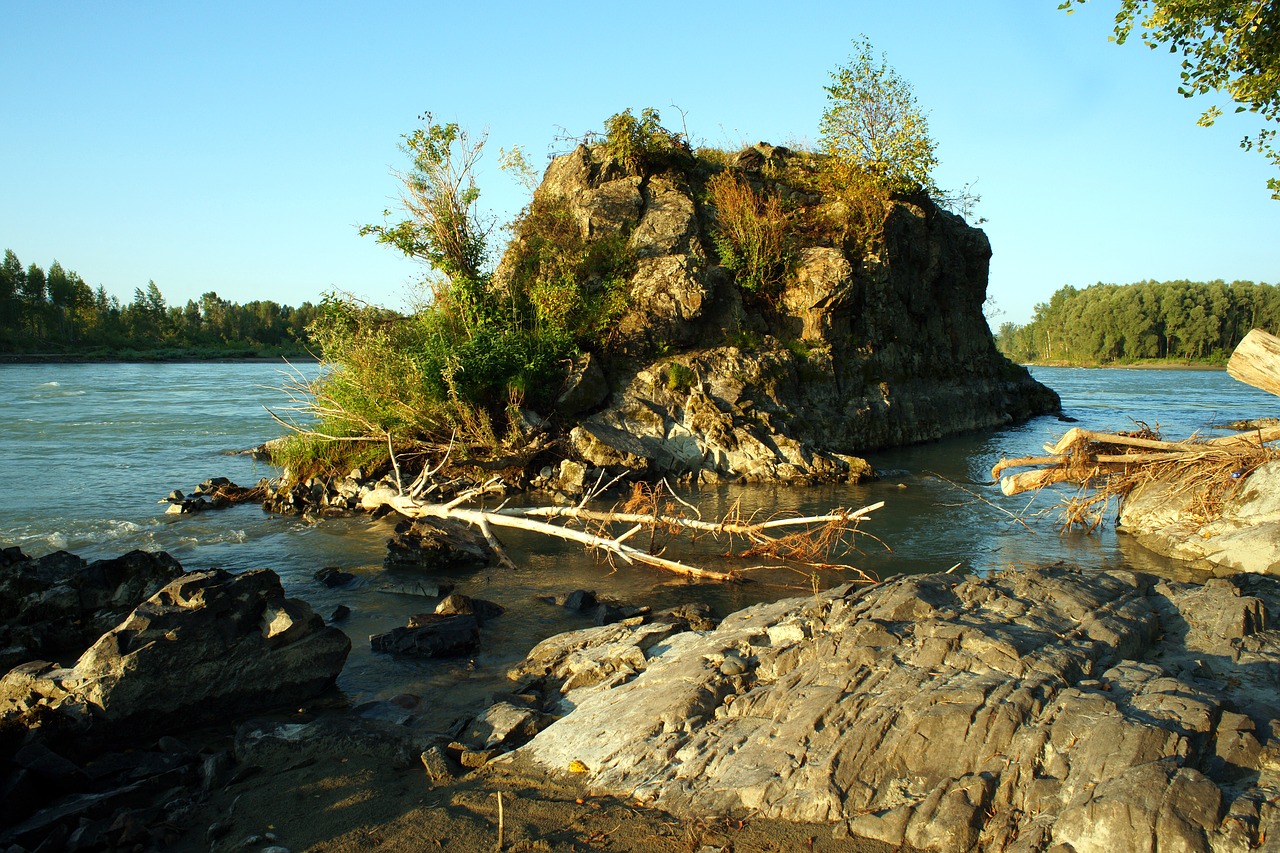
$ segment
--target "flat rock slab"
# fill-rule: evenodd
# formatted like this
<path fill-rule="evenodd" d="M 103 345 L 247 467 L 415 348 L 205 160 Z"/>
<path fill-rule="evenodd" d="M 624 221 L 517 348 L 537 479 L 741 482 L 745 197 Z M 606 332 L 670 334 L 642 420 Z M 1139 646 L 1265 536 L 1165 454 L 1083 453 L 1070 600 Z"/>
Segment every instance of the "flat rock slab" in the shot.
<path fill-rule="evenodd" d="M 1238 479 L 1224 484 L 1229 487 L 1215 499 L 1208 494 L 1210 484 L 1204 482 L 1189 484 L 1183 477 L 1169 477 L 1148 482 L 1128 496 L 1121 507 L 1120 530 L 1133 536 L 1144 546 L 1160 554 L 1192 563 L 1219 573 L 1249 572 L 1280 575 L 1280 460 L 1263 464 L 1253 471 L 1240 470 Z M 1211 519 L 1204 517 L 1204 506 L 1216 504 L 1221 506 Z"/>
<path fill-rule="evenodd" d="M 852 834 L 932 850 L 1037 851 L 1242 850 L 1280 836 L 1280 633 L 1267 628 L 1267 614 L 1280 606 L 1280 581 L 1254 575 L 1187 585 L 1126 572 L 1095 573 L 1059 567 L 980 578 L 927 575 L 752 607 L 726 618 L 716 630 L 679 632 L 654 643 L 636 642 L 627 664 L 635 674 L 607 680 L 516 753 L 557 771 L 582 770 L 590 791 L 644 799 L 683 816 L 751 812 L 769 818 L 842 823 Z M 627 645 L 613 625 L 598 638 L 609 646 Z M 580 633 L 573 655 L 591 656 Z"/>

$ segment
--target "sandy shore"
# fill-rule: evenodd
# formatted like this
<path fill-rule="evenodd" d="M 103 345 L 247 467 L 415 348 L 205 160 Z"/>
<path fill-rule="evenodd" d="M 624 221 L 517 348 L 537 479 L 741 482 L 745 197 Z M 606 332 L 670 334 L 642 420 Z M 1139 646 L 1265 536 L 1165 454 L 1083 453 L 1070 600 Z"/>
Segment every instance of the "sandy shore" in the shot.
<path fill-rule="evenodd" d="M 887 853 L 898 848 L 861 839 L 837 838 L 834 826 L 790 823 L 745 815 L 679 819 L 643 804 L 587 795 L 583 779 L 568 773 L 552 775 L 523 761 L 500 760 L 453 781 L 435 787 L 423 768 L 364 743 L 336 750 L 331 743 L 317 747 L 282 745 L 255 752 L 255 765 L 242 766 L 237 780 L 217 791 L 184 824 L 184 831 L 170 849 L 187 853 L 284 847 L 292 853 L 314 852 L 451 850 L 456 851 L 678 851 L 682 853 L 774 851 L 828 851 L 832 853 Z"/>

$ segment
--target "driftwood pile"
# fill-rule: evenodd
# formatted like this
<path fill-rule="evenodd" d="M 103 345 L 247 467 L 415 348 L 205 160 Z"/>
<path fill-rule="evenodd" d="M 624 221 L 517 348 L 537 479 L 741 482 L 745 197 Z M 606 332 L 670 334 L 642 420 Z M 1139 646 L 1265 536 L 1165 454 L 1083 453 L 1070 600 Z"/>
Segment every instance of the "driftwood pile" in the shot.
<path fill-rule="evenodd" d="M 1219 518 L 1225 499 L 1259 466 L 1280 457 L 1280 449 L 1270 444 L 1280 439 L 1280 426 L 1258 427 L 1233 435 L 1207 440 L 1194 435 L 1184 441 L 1167 441 L 1145 423 L 1137 422 L 1135 431 L 1108 433 L 1075 428 L 1044 448 L 1047 455 L 1000 460 L 991 471 L 1006 496 L 1035 490 L 1059 483 L 1079 484 L 1082 492 L 1066 502 L 1066 526 L 1092 530 L 1101 523 L 1105 509 L 1113 497 L 1122 500 L 1140 486 L 1154 479 L 1177 484 L 1177 491 L 1191 497 L 1189 514 L 1201 522 Z M 1280 339 L 1255 328 L 1236 349 L 1228 365 L 1228 373 L 1236 379 L 1274 394 L 1280 394 Z M 1017 468 L 1033 469 L 1008 475 L 1003 472 Z"/>

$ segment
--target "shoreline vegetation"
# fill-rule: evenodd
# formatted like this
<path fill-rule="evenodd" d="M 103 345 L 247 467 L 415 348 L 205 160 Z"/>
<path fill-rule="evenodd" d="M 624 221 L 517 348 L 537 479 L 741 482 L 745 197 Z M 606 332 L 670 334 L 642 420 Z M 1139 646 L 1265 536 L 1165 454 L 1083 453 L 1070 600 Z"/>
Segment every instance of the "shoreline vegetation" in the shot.
<path fill-rule="evenodd" d="M 133 361 L 216 360 L 282 356 L 313 359 L 308 352 L 310 328 L 320 309 L 309 301 L 293 307 L 265 299 L 238 304 L 210 291 L 182 306 L 169 304 L 154 281 L 135 289 L 133 300 L 126 304 L 100 286 L 94 291 L 81 276 L 55 261 L 46 270 L 33 263 L 24 268 L 15 252 L 7 248 L 0 266 L 0 363 L 19 361 Z"/>
<path fill-rule="evenodd" d="M 1145 360 L 1101 362 L 1053 360 L 1031 360 L 1018 362 L 1027 367 L 1043 367 L 1085 369 L 1128 369 L 1151 370 L 1204 370 L 1208 371 L 1225 370 L 1227 365 L 1225 361 L 1169 359 L 1143 359 Z"/>
<path fill-rule="evenodd" d="M 1224 368 L 1233 351 L 1253 328 L 1280 333 L 1280 288 L 1270 284 L 1247 281 L 1194 282 L 1183 280 L 1164 282 L 1148 280 L 1124 285 L 1099 283 L 1080 290 L 1068 284 L 1054 293 L 1049 301 L 1035 306 L 1033 319 L 1024 326 L 1007 321 L 998 327 L 995 337 L 1000 352 L 1017 363 L 1046 366 L 1160 366 Z"/>

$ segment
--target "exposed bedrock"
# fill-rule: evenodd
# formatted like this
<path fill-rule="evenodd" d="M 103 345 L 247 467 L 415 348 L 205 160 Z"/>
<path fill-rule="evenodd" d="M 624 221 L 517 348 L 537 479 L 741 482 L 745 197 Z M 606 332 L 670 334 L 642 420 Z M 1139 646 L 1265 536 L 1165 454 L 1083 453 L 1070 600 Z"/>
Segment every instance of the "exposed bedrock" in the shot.
<path fill-rule="evenodd" d="M 573 424 L 570 452 L 589 465 L 626 468 L 651 475 L 675 474 L 711 482 L 855 479 L 868 472 L 852 454 L 940 438 L 957 432 L 999 426 L 1059 409 L 1058 396 L 998 353 L 983 313 L 991 248 L 985 234 L 922 196 L 893 202 L 870 248 L 796 230 L 794 256 L 782 293 L 766 298 L 741 290 L 732 272 L 716 263 L 715 212 L 701 188 L 707 176 L 677 167 L 640 175 L 628 173 L 600 146 L 582 147 L 553 161 L 537 193 L 564 203 L 586 239 L 626 236 L 638 266 L 629 283 L 628 308 L 614 328 L 623 348 L 594 366 L 588 395 L 572 379 L 559 413 Z M 761 143 L 729 167 L 758 190 L 838 220 L 842 203 L 786 183 L 814 166 L 806 157 Z M 498 278 L 511 274 L 509 264 L 499 267 Z M 750 165 L 768 158 L 769 170 Z"/>
<path fill-rule="evenodd" d="M 853 834 L 926 849 L 1040 851 L 1243 850 L 1280 834 L 1276 802 L 1280 792 L 1280 636 L 1266 624 L 1280 602 L 1280 581 L 1244 575 L 1193 586 L 1126 572 L 1093 573 L 1057 567 L 981 578 L 919 576 L 748 608 L 727 618 L 714 630 L 655 635 L 628 642 L 617 625 L 563 645 L 565 661 L 540 660 L 517 670 L 519 674 L 577 672 L 576 683 L 560 687 L 569 712 L 518 751 L 553 770 L 585 769 L 589 789 L 652 801 L 682 816 L 743 812 L 796 820 L 837 822 Z M 599 679 L 567 665 L 570 658 L 590 659 Z"/>

